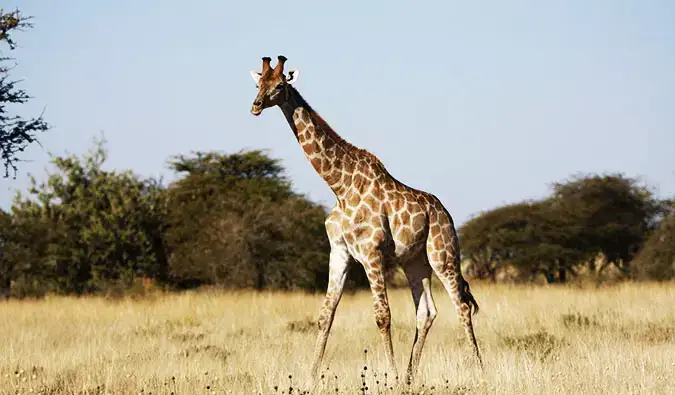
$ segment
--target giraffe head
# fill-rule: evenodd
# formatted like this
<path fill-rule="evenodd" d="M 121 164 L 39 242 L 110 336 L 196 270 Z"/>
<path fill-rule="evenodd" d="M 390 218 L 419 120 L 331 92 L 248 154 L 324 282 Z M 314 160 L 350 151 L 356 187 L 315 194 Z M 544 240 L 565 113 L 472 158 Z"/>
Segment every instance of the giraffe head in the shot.
<path fill-rule="evenodd" d="M 271 57 L 263 57 L 262 72 L 250 71 L 252 77 L 256 83 L 258 89 L 258 93 L 254 101 L 251 109 L 251 113 L 256 116 L 260 115 L 265 108 L 283 104 L 290 96 L 290 89 L 289 85 L 295 82 L 298 76 L 298 69 L 292 69 L 288 71 L 288 77 L 283 73 L 284 63 L 287 59 L 280 54 L 277 65 L 273 70 L 270 66 Z"/>

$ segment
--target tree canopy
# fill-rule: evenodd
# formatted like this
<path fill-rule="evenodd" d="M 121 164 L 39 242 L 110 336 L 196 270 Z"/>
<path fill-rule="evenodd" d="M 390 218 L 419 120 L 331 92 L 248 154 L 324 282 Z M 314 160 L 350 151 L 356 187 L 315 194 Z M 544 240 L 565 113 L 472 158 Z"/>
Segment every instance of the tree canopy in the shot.
<path fill-rule="evenodd" d="M 596 270 L 595 264 L 597 256 L 603 256 L 606 262 L 613 265 L 626 275 L 630 275 L 630 265 L 644 244 L 645 240 L 663 218 L 669 203 L 655 198 L 650 190 L 635 179 L 627 178 L 620 174 L 578 176 L 553 184 L 551 195 L 541 200 L 514 203 L 483 212 L 470 220 L 459 229 L 462 252 L 470 260 L 470 269 L 476 276 L 495 280 L 498 272 L 510 268 L 516 270 L 520 278 L 530 280 L 541 275 L 549 282 L 566 282 L 568 273 L 574 274 L 579 267 L 587 265 L 592 271 Z"/>

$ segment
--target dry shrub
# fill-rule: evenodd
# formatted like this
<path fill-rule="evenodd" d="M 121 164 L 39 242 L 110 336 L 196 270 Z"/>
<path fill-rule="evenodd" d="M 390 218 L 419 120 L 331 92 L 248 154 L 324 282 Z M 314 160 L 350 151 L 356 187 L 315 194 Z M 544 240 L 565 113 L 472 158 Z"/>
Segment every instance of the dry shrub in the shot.
<path fill-rule="evenodd" d="M 307 318 L 302 320 L 292 321 L 287 324 L 288 331 L 293 332 L 305 333 L 313 331 L 317 328 L 317 322 Z"/>
<path fill-rule="evenodd" d="M 504 347 L 516 350 L 520 352 L 524 352 L 532 359 L 544 360 L 553 355 L 554 351 L 568 344 L 565 340 L 552 335 L 543 330 L 534 333 L 525 335 L 502 338 L 502 344 Z"/>

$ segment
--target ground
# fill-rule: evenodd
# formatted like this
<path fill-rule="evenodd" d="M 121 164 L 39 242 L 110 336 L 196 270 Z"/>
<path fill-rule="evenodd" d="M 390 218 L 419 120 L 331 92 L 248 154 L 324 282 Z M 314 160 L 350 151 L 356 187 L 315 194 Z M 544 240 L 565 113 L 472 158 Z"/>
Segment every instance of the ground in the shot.
<path fill-rule="evenodd" d="M 0 394 L 42 393 L 47 394 L 202 394 L 217 393 L 246 394 L 293 393 L 304 390 L 315 337 L 315 320 L 322 296 L 297 293 L 211 292 L 190 292 L 139 299 L 122 299 L 49 297 L 45 300 L 0 302 Z M 448 298 L 435 281 L 434 297 L 440 313 L 431 330 L 421 362 L 416 393 L 457 394 L 671 394 L 675 392 L 675 284 L 628 284 L 599 288 L 509 286 L 472 283 L 472 290 L 482 308 L 473 320 L 487 370 L 484 382 Z M 384 354 L 371 311 L 370 293 L 345 294 L 336 316 L 323 367 L 322 393 L 360 394 L 365 380 L 368 394 L 403 393 L 406 387 L 391 389 L 394 377 L 384 377 Z M 404 373 L 414 333 L 414 314 L 410 294 L 405 288 L 390 291 L 394 345 L 399 372 Z"/>

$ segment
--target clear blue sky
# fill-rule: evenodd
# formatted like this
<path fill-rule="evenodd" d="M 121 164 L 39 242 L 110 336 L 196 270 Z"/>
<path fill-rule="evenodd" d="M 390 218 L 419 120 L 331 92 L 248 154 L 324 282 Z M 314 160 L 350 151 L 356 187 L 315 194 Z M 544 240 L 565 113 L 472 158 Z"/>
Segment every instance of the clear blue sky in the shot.
<path fill-rule="evenodd" d="M 334 203 L 332 193 L 306 161 L 279 109 L 268 110 L 259 118 L 248 112 L 256 91 L 248 70 L 259 70 L 261 56 L 288 56 L 287 68 L 299 68 L 298 90 L 345 139 L 378 155 L 395 177 L 408 184 L 437 194 L 460 224 L 477 211 L 549 193 L 549 184 L 578 172 L 623 172 L 655 185 L 660 196 L 675 195 L 675 1 L 566 1 L 414 2 L 368 2 L 260 1 L 255 2 L 126 0 L 112 2 L 73 0 L 67 2 L 24 0 L 17 3 L 2 1 L 4 8 L 18 6 L 35 17 L 36 27 L 16 36 L 22 46 L 12 54 L 20 63 L 12 74 L 34 98 L 21 112 L 33 116 L 45 108 L 45 117 L 55 128 L 40 138 L 45 149 L 33 145 L 25 154 L 17 180 L 0 180 L 0 207 L 9 208 L 15 189 L 25 189 L 29 172 L 41 180 L 48 165 L 48 154 L 84 153 L 91 147 L 92 138 L 104 131 L 110 152 L 107 168 L 130 169 L 141 175 L 175 177 L 165 166 L 169 156 L 194 150 L 236 151 L 243 148 L 265 148 L 282 160 L 297 190 L 327 205 Z"/>

